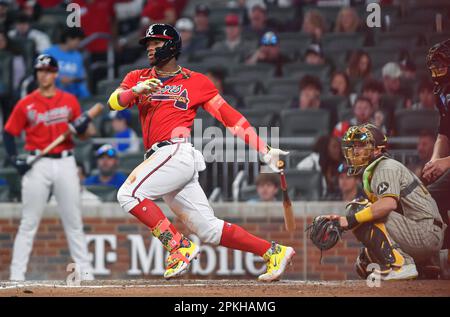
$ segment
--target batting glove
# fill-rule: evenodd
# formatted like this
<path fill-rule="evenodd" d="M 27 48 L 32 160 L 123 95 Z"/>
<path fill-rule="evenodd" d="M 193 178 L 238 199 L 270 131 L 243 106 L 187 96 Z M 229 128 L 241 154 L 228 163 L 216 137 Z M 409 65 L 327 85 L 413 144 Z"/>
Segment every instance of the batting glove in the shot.
<path fill-rule="evenodd" d="M 89 122 L 91 121 L 91 118 L 85 113 L 84 113 L 72 122 L 69 123 L 69 128 L 72 133 L 80 135 L 84 133 L 87 130 Z"/>
<path fill-rule="evenodd" d="M 133 87 L 132 88 L 133 93 L 140 95 L 144 94 L 146 95 L 154 93 L 160 89 L 163 85 L 161 81 L 159 79 L 155 78 L 150 78 L 152 79 L 149 79 L 139 83 Z"/>
<path fill-rule="evenodd" d="M 31 166 L 27 164 L 27 160 L 23 158 L 19 158 L 14 156 L 15 157 L 11 157 L 10 160 L 11 163 L 17 171 L 22 177 L 30 168 L 31 170 Z"/>
<path fill-rule="evenodd" d="M 274 148 L 272 148 L 268 146 L 269 151 L 265 154 L 263 155 L 262 159 L 273 171 L 278 173 L 282 171 L 277 167 L 277 163 L 280 158 L 280 155 L 285 156 L 289 154 L 289 152 Z"/>

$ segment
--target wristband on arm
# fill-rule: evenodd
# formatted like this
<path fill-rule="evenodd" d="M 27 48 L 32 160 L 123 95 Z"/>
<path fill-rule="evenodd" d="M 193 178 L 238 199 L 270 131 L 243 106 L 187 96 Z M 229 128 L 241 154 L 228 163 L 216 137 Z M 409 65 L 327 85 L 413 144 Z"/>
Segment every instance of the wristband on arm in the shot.
<path fill-rule="evenodd" d="M 371 208 L 371 206 L 369 206 L 358 212 L 353 215 L 350 215 L 346 216 L 346 217 L 348 224 L 348 229 L 352 229 L 358 225 L 362 223 L 369 222 L 373 220 L 373 214 Z"/>
<path fill-rule="evenodd" d="M 108 101 L 108 102 L 112 109 L 119 111 L 126 109 L 134 100 L 136 96 L 132 90 L 128 88 L 128 90 L 118 92 L 117 90 L 112 93 Z"/>

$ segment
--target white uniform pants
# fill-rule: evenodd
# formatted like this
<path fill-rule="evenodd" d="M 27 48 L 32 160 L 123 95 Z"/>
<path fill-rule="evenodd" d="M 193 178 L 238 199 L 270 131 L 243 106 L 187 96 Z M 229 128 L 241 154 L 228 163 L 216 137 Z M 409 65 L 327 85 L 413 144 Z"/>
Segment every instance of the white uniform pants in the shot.
<path fill-rule="evenodd" d="M 198 181 L 198 172 L 206 168 L 202 154 L 189 143 L 178 143 L 159 148 L 158 150 L 136 168 L 129 176 L 127 180 L 118 191 L 118 201 L 123 209 L 128 212 L 144 199 L 154 200 L 162 197 L 179 219 L 204 242 L 217 245 L 220 243 L 224 221 L 216 218 L 205 194 Z"/>
<path fill-rule="evenodd" d="M 72 258 L 79 267 L 82 279 L 92 279 L 92 269 L 89 258 L 86 241 L 84 236 L 82 218 L 80 208 L 80 187 L 75 160 L 73 156 L 62 158 L 43 158 L 36 162 L 33 166 L 24 176 L 22 180 L 22 198 L 23 206 L 21 222 L 14 242 L 10 280 L 24 280 L 26 270 L 33 244 L 34 237 L 36 233 L 51 190 L 52 189 L 57 201 L 64 229 Z"/>

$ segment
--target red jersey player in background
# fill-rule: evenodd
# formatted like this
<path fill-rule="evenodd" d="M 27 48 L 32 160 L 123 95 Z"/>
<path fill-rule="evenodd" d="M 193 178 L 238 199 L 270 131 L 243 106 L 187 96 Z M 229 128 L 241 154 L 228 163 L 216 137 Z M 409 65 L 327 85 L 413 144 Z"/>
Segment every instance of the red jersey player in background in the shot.
<path fill-rule="evenodd" d="M 198 172 L 205 169 L 204 157 L 188 141 L 190 130 L 198 108 L 202 107 L 252 147 L 262 154 L 263 159 L 275 172 L 279 171 L 276 165 L 279 155 L 289 154 L 278 149 L 271 148 L 257 135 L 246 119 L 223 99 L 213 84 L 205 75 L 183 68 L 176 63 L 181 50 L 181 39 L 176 29 L 167 24 L 153 24 L 148 29 L 145 36 L 139 42 L 146 48 L 151 68 L 136 70 L 128 73 L 117 90 L 112 93 L 109 99 L 110 108 L 119 111 L 134 105 L 138 106 L 146 151 L 145 160 L 130 175 L 118 192 L 118 200 L 122 208 L 133 215 L 150 228 L 154 236 L 158 238 L 169 252 L 165 278 L 178 276 L 186 272 L 190 263 L 199 254 L 199 247 L 186 237 L 180 234 L 154 202 L 155 199 L 162 198 L 186 226 L 204 242 L 253 253 L 263 257 L 267 264 L 267 272 L 259 276 L 258 280 L 265 281 L 278 280 L 295 254 L 293 248 L 266 241 L 251 234 L 238 226 L 216 218 L 204 192 L 198 181 Z"/>

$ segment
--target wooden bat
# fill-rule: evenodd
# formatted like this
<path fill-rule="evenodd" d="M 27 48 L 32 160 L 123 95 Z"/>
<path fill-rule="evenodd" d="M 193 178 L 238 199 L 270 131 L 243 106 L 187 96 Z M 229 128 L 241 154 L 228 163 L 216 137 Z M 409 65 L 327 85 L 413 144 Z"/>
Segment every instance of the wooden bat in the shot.
<path fill-rule="evenodd" d="M 71 133 L 69 129 L 60 135 L 45 148 L 27 164 L 31 165 L 30 166 L 32 165 L 41 158 L 67 139 L 67 138 Z M 92 119 L 99 115 L 102 111 L 104 107 L 102 103 L 97 103 L 87 111 L 87 113 L 88 117 Z"/>
<path fill-rule="evenodd" d="M 277 166 L 281 171 L 280 174 L 280 179 L 282 192 L 283 200 L 284 213 L 285 227 L 288 232 L 292 232 L 295 231 L 296 227 L 295 218 L 293 213 L 292 204 L 288 194 L 288 191 L 286 179 L 284 172 L 285 161 L 279 160 L 278 159 Z"/>

